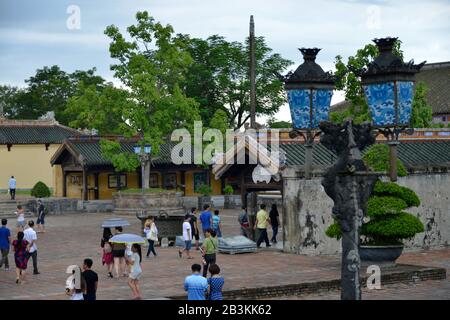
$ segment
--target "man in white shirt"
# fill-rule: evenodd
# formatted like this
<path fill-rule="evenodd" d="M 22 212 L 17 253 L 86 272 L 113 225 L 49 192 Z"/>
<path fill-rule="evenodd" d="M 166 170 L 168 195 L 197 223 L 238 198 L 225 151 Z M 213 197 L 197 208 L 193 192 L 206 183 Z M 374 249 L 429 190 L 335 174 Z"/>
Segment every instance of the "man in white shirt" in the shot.
<path fill-rule="evenodd" d="M 29 245 L 29 257 L 31 257 L 33 261 L 33 274 L 38 275 L 36 274 L 41 274 L 38 272 L 37 263 L 37 244 L 36 246 L 37 239 L 37 235 L 33 228 L 34 226 L 34 222 L 35 221 L 31 220 L 28 223 L 28 228 L 25 229 L 24 234 L 24 239 L 28 241 Z"/>
<path fill-rule="evenodd" d="M 179 250 L 179 257 L 182 258 L 182 255 L 184 251 L 186 251 L 188 259 L 194 258 L 190 256 L 190 251 L 192 244 L 192 234 L 190 220 L 190 214 L 186 214 L 185 217 L 183 224 L 183 238 L 185 245 L 185 246 L 183 250 Z"/>
<path fill-rule="evenodd" d="M 16 184 L 16 178 L 15 180 L 14 176 L 11 176 L 10 180 L 9 178 L 9 188 L 11 199 L 11 200 L 15 200 Z"/>

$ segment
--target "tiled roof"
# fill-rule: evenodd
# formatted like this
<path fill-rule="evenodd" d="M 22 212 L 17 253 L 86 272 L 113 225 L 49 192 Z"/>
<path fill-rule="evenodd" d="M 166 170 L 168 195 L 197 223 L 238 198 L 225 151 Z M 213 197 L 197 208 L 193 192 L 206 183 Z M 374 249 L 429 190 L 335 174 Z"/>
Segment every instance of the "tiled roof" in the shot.
<path fill-rule="evenodd" d="M 403 142 L 398 145 L 398 157 L 407 168 L 430 167 L 450 167 L 450 140 L 444 141 L 419 141 Z M 286 152 L 286 156 L 287 164 L 291 166 L 298 165 L 304 165 L 305 159 L 305 148 L 303 144 L 291 143 L 293 144 L 281 144 L 280 148 Z M 320 144 L 314 145 L 313 164 L 317 166 L 329 166 L 333 164 L 336 159 L 336 155 Z"/>
<path fill-rule="evenodd" d="M 450 167 L 450 140 L 435 141 L 431 140 L 425 140 L 421 141 L 409 141 L 401 142 L 398 147 L 398 156 L 405 166 L 409 168 L 432 167 Z M 89 139 L 83 140 L 83 136 L 78 138 L 68 140 L 61 148 L 67 147 L 75 152 L 77 157 L 83 156 L 86 166 L 109 166 L 113 164 L 102 156 L 99 138 Z M 287 143 L 279 145 L 286 155 L 287 165 L 291 166 L 304 165 L 305 159 L 305 146 L 301 143 Z M 313 165 L 327 167 L 332 165 L 335 161 L 337 156 L 319 143 L 314 146 L 313 161 Z M 154 166 L 159 165 L 171 164 L 171 152 L 176 143 L 169 143 L 160 145 L 160 152 L 158 156 L 151 159 Z M 137 142 L 124 139 L 121 143 L 121 151 L 126 152 L 133 153 L 133 147 Z M 58 151 L 51 163 L 58 163 Z"/>
<path fill-rule="evenodd" d="M 50 144 L 61 143 L 69 137 L 79 135 L 79 132 L 74 129 L 69 128 L 50 121 L 22 121 L 0 120 L 0 144 Z"/>
<path fill-rule="evenodd" d="M 350 108 L 351 102 L 347 100 L 345 100 L 340 102 L 339 102 L 333 105 L 331 105 L 330 110 L 332 112 L 340 112 L 345 111 L 349 106 Z"/>
<path fill-rule="evenodd" d="M 84 164 L 87 166 L 111 166 L 112 164 L 110 160 L 104 157 L 101 150 L 100 139 L 93 137 L 77 137 L 79 138 L 66 140 L 65 143 L 61 148 L 67 148 L 75 152 L 77 157 L 82 156 L 84 160 Z M 155 165 L 171 164 L 171 151 L 175 143 L 173 144 L 161 144 L 159 155 L 152 158 L 152 164 Z M 126 153 L 134 154 L 133 148 L 137 143 L 133 140 L 123 140 L 120 142 L 121 146 L 121 152 Z M 58 152 L 56 152 L 57 157 L 51 161 L 53 163 L 59 163 L 58 158 Z"/>
<path fill-rule="evenodd" d="M 421 81 L 425 83 L 428 90 L 427 99 L 428 104 L 432 107 L 433 115 L 444 114 L 450 114 L 450 62 L 446 62 L 444 63 L 434 63 L 425 65 L 422 69 L 416 76 L 416 81 L 419 82 Z"/>

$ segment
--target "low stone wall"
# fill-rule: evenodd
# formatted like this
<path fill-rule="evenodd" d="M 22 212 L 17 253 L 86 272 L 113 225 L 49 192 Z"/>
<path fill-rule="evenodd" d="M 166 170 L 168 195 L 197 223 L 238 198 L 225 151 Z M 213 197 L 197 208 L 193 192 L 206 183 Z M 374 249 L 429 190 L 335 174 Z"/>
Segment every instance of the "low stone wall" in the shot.
<path fill-rule="evenodd" d="M 186 211 L 187 211 L 194 207 L 198 208 L 199 207 L 199 201 L 197 196 L 184 196 L 183 198 L 182 196 L 183 206 Z M 219 196 L 211 196 L 211 201 L 209 201 L 212 208 L 224 209 L 225 205 L 225 198 L 224 194 Z M 231 195 L 230 197 L 229 195 L 231 201 L 229 202 L 233 205 L 229 208 L 231 209 L 237 209 L 241 208 L 241 196 L 239 195 Z"/>
<path fill-rule="evenodd" d="M 321 184 L 321 177 L 310 180 L 299 179 L 296 168 L 287 168 L 283 174 L 284 191 L 283 208 L 284 251 L 300 254 L 314 255 L 327 254 L 338 254 L 341 250 L 340 241 L 328 238 L 325 234 L 326 229 L 334 222 L 331 213 L 333 202 L 326 194 Z M 425 227 L 425 232 L 417 235 L 414 239 L 405 242 L 405 251 L 445 247 L 450 244 L 450 173 L 440 173 L 438 174 L 415 174 L 399 178 L 397 184 L 409 187 L 416 192 L 421 200 L 421 207 L 408 209 L 410 213 L 414 214 L 421 220 Z"/>
<path fill-rule="evenodd" d="M 44 205 L 48 210 L 48 214 L 54 215 L 58 215 L 66 213 L 74 213 L 78 212 L 82 213 L 105 212 L 113 212 L 113 205 L 111 200 L 95 200 L 85 201 L 77 199 L 65 198 L 43 198 L 42 201 Z M 37 199 L 27 200 L 26 206 L 27 210 L 28 211 L 35 213 L 37 212 Z"/>

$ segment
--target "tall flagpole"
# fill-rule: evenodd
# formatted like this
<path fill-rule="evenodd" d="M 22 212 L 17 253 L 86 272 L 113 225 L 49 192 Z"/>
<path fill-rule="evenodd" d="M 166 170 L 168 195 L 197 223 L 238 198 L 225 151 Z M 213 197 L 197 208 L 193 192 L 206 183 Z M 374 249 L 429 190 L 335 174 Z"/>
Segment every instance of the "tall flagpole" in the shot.
<path fill-rule="evenodd" d="M 253 15 L 251 15 L 250 20 L 250 36 L 249 40 L 250 50 L 250 127 L 256 130 L 256 70 L 255 47 L 255 27 Z"/>

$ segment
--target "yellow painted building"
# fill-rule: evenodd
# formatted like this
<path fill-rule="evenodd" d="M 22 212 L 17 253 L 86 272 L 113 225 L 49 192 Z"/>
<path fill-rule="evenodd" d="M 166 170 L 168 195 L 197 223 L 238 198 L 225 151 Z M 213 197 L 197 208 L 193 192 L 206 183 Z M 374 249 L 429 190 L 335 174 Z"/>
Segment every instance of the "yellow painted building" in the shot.
<path fill-rule="evenodd" d="M 120 189 L 136 189 L 141 187 L 140 167 L 134 172 L 116 173 L 111 162 L 103 157 L 100 144 L 101 137 L 95 136 L 78 136 L 66 140 L 55 153 L 50 161 L 53 166 L 58 168 L 56 172 L 55 195 L 59 196 L 89 200 L 100 200 L 111 199 L 113 193 Z M 193 165 L 174 165 L 170 157 L 172 144 L 165 144 L 160 146 L 160 154 L 152 159 L 152 163 L 150 175 L 150 187 L 181 191 L 187 196 L 199 196 L 198 188 L 202 183 L 211 186 L 212 195 L 221 195 L 223 188 L 221 180 L 216 180 L 210 172 L 210 168 L 204 168 Z M 122 152 L 128 152 L 132 154 L 136 140 L 127 140 L 117 137 L 109 137 L 110 139 L 119 140 L 121 144 Z"/>
<path fill-rule="evenodd" d="M 54 121 L 28 120 L 10 120 L 0 119 L 0 190 L 4 190 L 8 189 L 8 182 L 10 177 L 14 176 L 17 181 L 16 189 L 21 190 L 31 189 L 38 181 L 42 181 L 53 190 L 57 190 L 58 178 L 62 172 L 60 166 L 50 166 L 50 159 L 62 144 L 65 139 L 71 136 L 80 134 L 76 130 L 60 125 Z"/>

